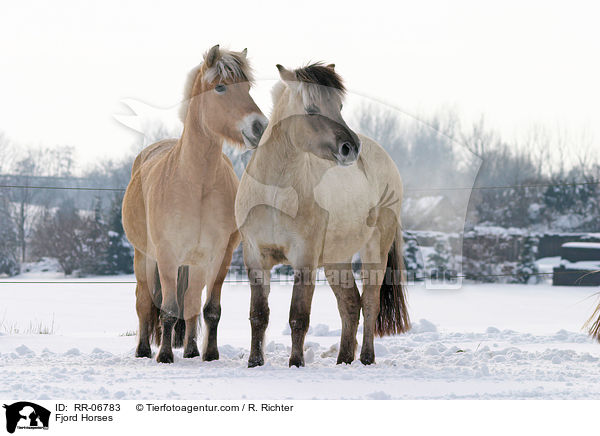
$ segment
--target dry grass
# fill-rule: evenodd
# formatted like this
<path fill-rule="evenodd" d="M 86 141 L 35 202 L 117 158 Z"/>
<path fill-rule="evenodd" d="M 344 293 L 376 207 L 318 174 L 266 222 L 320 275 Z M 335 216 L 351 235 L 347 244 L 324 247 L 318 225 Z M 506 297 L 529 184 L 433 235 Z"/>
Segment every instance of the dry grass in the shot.
<path fill-rule="evenodd" d="M 55 333 L 54 314 L 51 322 L 49 325 L 42 322 L 43 321 L 36 322 L 30 321 L 28 325 L 23 328 L 19 326 L 16 322 L 8 322 L 4 316 L 0 323 L 0 332 L 5 334 L 14 335 L 20 334 L 27 335 L 39 334 L 42 335 L 51 335 Z"/>
<path fill-rule="evenodd" d="M 120 334 L 119 336 L 123 337 L 130 336 L 137 336 L 137 330 L 130 330 Z"/>

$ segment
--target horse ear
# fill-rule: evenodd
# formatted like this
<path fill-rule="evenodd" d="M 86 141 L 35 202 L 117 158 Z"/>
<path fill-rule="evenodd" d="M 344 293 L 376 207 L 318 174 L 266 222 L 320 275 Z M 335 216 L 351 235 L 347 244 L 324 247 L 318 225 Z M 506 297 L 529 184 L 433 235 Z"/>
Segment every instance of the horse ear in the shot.
<path fill-rule="evenodd" d="M 241 53 L 244 58 L 248 57 L 247 56 L 247 48 L 244 48 Z"/>
<path fill-rule="evenodd" d="M 286 68 L 279 64 L 276 65 L 280 75 L 280 78 L 285 82 L 293 82 L 297 81 L 295 73 L 286 69 Z"/>
<path fill-rule="evenodd" d="M 335 64 L 331 63 L 331 64 L 326 65 L 326 67 L 332 70 L 335 70 Z"/>
<path fill-rule="evenodd" d="M 212 67 L 215 63 L 218 57 L 219 53 L 219 45 L 217 44 L 211 48 L 205 56 L 204 59 L 205 62 L 208 67 Z"/>

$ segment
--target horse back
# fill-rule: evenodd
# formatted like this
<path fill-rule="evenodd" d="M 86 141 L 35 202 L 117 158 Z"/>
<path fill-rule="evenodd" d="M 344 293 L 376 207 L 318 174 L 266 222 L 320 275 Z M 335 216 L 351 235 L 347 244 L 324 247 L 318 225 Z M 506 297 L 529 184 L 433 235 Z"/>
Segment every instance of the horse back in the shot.
<path fill-rule="evenodd" d="M 153 159 L 153 158 L 161 156 L 166 153 L 173 148 L 176 144 L 178 140 L 176 139 L 166 139 L 157 142 L 150 145 L 145 148 L 137 155 L 132 167 L 132 175 L 145 163 Z"/>
<path fill-rule="evenodd" d="M 397 165 L 385 149 L 378 143 L 369 137 L 359 134 L 362 145 L 362 149 L 357 164 L 372 185 L 376 186 L 379 193 L 387 187 L 388 191 L 392 190 L 399 198 L 400 202 L 402 201 L 403 188 L 402 181 Z"/>

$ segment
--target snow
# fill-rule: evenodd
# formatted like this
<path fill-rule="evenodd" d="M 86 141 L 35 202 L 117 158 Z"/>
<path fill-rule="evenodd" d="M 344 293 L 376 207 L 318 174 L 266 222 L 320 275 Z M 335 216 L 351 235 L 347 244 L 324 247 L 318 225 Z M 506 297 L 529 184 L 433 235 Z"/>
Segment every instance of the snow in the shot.
<path fill-rule="evenodd" d="M 554 267 L 558 267 L 561 262 L 561 256 L 555 256 L 553 257 L 547 257 L 536 260 L 536 264 L 540 273 L 552 273 Z"/>
<path fill-rule="evenodd" d="M 267 399 L 600 399 L 600 346 L 579 329 L 597 304 L 593 289 L 542 285 L 468 284 L 457 290 L 426 290 L 421 283 L 409 287 L 410 311 L 414 326 L 411 332 L 400 336 L 376 339 L 376 365 L 366 367 L 357 361 L 350 365 L 335 365 L 341 325 L 334 296 L 326 285 L 320 283 L 315 290 L 311 320 L 312 328 L 305 341 L 305 368 L 287 368 L 291 340 L 287 323 L 292 284 L 273 284 L 270 297 L 271 317 L 266 340 L 266 366 L 250 369 L 246 367 L 250 335 L 248 316 L 250 287 L 242 283 L 228 283 L 223 290 L 221 323 L 219 327 L 220 361 L 204 362 L 199 358 L 183 359 L 181 350 L 175 350 L 175 364 L 159 364 L 153 359 L 135 359 L 137 321 L 132 276 L 104 277 L 106 281 L 123 283 L 85 283 L 83 279 L 48 284 L 0 282 L 0 368 L 0 396 L 9 399 L 240 399 L 244 398 Z M 51 273 L 30 274 L 25 280 L 56 280 Z"/>
<path fill-rule="evenodd" d="M 566 260 L 562 260 L 560 263 L 560 266 L 565 268 L 568 270 L 591 271 L 600 271 L 600 261 L 596 260 L 597 261 L 584 261 L 570 262 Z"/>
<path fill-rule="evenodd" d="M 481 235 L 499 236 L 518 235 L 524 235 L 527 231 L 524 229 L 516 228 L 512 227 L 508 228 L 496 226 L 486 225 L 481 225 L 479 226 L 475 226 L 474 229 L 475 232 Z"/>
<path fill-rule="evenodd" d="M 600 250 L 600 243 L 590 242 L 567 242 L 569 243 L 565 243 L 561 246 L 564 248 L 574 248 L 585 249 Z"/>

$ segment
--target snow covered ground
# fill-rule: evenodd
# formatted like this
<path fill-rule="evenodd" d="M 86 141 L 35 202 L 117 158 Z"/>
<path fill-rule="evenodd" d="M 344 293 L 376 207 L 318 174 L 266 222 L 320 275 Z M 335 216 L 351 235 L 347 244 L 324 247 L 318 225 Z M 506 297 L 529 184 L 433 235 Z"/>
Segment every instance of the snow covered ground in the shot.
<path fill-rule="evenodd" d="M 554 287 L 547 285 L 465 285 L 459 290 L 428 290 L 422 285 L 411 286 L 409 292 L 410 313 L 415 326 L 409 334 L 375 340 L 377 365 L 365 367 L 358 362 L 348 366 L 337 366 L 335 362 L 340 322 L 333 294 L 326 285 L 317 286 L 314 298 L 310 332 L 306 341 L 306 368 L 287 368 L 290 340 L 287 324 L 291 285 L 273 284 L 270 298 L 271 320 L 267 336 L 266 365 L 260 368 L 246 369 L 250 332 L 248 317 L 249 287 L 245 284 L 228 284 L 223 292 L 223 313 L 219 331 L 221 360 L 213 362 L 182 358 L 180 350 L 176 350 L 174 365 L 157 364 L 154 359 L 135 359 L 137 320 L 134 307 L 134 283 L 82 283 L 91 279 L 71 279 L 66 283 L 51 283 L 63 279 L 57 273 L 35 273 L 22 275 L 18 280 L 48 280 L 50 284 L 0 282 L 0 397 L 17 400 L 54 399 L 371 399 L 600 399 L 600 344 L 593 343 L 580 329 L 596 305 L 595 289 Z M 96 279 L 100 281 L 132 281 L 131 275 Z"/>

